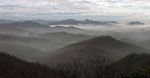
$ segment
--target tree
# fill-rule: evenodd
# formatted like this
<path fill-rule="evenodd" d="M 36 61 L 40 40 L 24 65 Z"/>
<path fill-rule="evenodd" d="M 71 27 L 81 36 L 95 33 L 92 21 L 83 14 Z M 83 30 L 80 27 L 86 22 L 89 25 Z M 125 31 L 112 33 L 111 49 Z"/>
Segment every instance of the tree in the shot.
<path fill-rule="evenodd" d="M 100 55 L 96 54 L 96 55 L 88 57 L 89 58 L 80 59 L 82 58 L 77 59 L 77 57 L 75 60 L 75 57 L 72 61 L 63 63 L 64 64 L 60 64 L 56 67 L 59 69 L 63 71 L 67 74 L 68 74 L 68 77 L 73 78 L 100 78 L 100 77 L 103 73 L 103 72 L 105 69 L 106 65 L 110 64 L 109 63 L 109 60 L 104 57 Z"/>

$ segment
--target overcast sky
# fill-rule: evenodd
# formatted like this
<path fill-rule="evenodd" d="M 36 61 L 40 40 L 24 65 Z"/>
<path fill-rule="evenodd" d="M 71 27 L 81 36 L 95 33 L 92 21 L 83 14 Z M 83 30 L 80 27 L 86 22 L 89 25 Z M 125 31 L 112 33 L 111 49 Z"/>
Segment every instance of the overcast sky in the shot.
<path fill-rule="evenodd" d="M 120 21 L 136 21 L 149 22 L 150 18 L 150 0 L 0 0 L 0 19 L 37 19 L 54 20 L 58 20 L 70 18 L 79 19 L 83 20 L 84 19 L 88 18 L 89 19 L 98 20 L 111 21 L 109 20 Z"/>

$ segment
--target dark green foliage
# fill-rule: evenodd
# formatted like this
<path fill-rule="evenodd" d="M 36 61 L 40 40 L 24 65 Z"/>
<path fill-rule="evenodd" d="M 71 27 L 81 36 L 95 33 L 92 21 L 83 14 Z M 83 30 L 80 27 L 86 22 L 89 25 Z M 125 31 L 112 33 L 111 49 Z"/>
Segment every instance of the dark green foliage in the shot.
<path fill-rule="evenodd" d="M 106 67 L 108 69 L 106 70 L 105 71 L 102 78 L 118 78 L 118 77 L 118 73 L 120 77 L 119 78 L 150 78 L 150 77 L 146 77 L 149 76 L 146 74 L 150 74 L 150 68 L 145 68 L 150 66 L 150 54 L 145 53 L 139 54 L 137 54 L 133 53 L 123 58 L 118 61 L 111 64 Z M 146 69 L 143 69 L 144 68 Z"/>
<path fill-rule="evenodd" d="M 127 74 L 120 74 L 118 78 L 150 78 L 150 67 L 147 68 L 143 69 L 140 69 L 129 73 Z"/>

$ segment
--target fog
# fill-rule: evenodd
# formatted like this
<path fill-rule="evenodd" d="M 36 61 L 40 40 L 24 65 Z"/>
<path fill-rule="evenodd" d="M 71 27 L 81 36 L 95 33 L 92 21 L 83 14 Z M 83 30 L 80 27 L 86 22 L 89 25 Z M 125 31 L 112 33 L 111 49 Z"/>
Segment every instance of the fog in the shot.
<path fill-rule="evenodd" d="M 122 23 L 118 24 L 110 25 L 59 25 L 60 26 L 68 27 L 72 26 L 83 29 L 87 30 L 100 31 L 108 31 L 123 32 L 127 32 L 136 31 L 134 32 L 148 31 L 150 28 L 150 24 L 140 25 L 130 25 Z M 58 25 L 56 25 L 52 25 L 49 27 L 54 27 Z"/>

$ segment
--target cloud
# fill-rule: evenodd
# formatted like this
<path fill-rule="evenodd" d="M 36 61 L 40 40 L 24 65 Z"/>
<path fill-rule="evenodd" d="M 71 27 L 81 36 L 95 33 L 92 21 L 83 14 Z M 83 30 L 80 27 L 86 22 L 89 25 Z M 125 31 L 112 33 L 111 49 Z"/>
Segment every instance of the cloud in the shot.
<path fill-rule="evenodd" d="M 26 17 L 30 16 L 32 18 L 32 16 L 34 16 L 33 18 L 38 17 L 45 17 L 48 15 L 56 16 L 60 17 L 61 15 L 64 16 L 75 16 L 73 15 L 84 16 L 82 17 L 87 16 L 113 16 L 111 17 L 118 16 L 122 16 L 122 17 L 126 16 L 130 16 L 130 18 L 135 17 L 140 18 L 140 16 L 147 17 L 145 16 L 150 16 L 150 4 L 149 0 L 12 0 L 0 0 L 0 14 L 5 14 L 7 18 L 7 13 L 9 16 L 9 18 L 12 14 L 12 17 L 19 16 Z M 144 17 L 143 20 L 145 19 Z"/>

